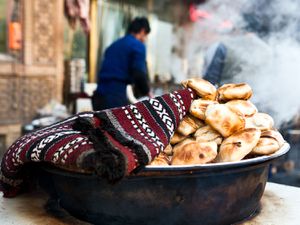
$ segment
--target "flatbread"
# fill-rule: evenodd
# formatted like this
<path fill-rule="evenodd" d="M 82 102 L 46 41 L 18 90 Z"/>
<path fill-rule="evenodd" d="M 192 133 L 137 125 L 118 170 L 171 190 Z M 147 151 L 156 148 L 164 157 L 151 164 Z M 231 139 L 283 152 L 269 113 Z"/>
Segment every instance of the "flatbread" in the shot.
<path fill-rule="evenodd" d="M 222 135 L 212 128 L 212 127 L 208 125 L 203 127 L 202 127 L 197 130 L 194 134 L 194 138 L 195 137 L 197 142 L 201 143 L 202 142 L 215 142 L 219 145 L 221 144 L 223 139 Z"/>
<path fill-rule="evenodd" d="M 200 120 L 205 120 L 205 112 L 207 108 L 208 105 L 213 104 L 217 104 L 217 102 L 216 101 L 201 99 L 197 99 L 192 102 L 192 103 L 189 110 L 190 114 L 197 118 L 202 119 Z"/>
<path fill-rule="evenodd" d="M 273 118 L 269 115 L 265 113 L 256 113 L 251 117 L 245 118 L 246 124 L 245 123 L 245 128 L 257 128 L 261 130 L 261 131 L 265 131 L 273 129 L 274 123 L 274 122 Z"/>
<path fill-rule="evenodd" d="M 252 90 L 250 86 L 248 84 L 244 83 L 240 83 L 238 84 L 225 84 L 221 86 L 218 90 L 218 100 L 221 102 L 226 102 L 230 100 L 238 100 L 236 99 L 244 100 L 248 100 L 252 95 Z"/>
<path fill-rule="evenodd" d="M 230 109 L 238 114 L 239 114 L 245 117 L 249 117 L 254 115 L 254 114 L 258 112 L 258 111 L 255 105 L 253 104 L 248 100 L 232 100 L 226 103 L 226 104 Z"/>
<path fill-rule="evenodd" d="M 280 132 L 279 132 L 275 130 L 266 130 L 268 131 L 263 131 L 261 135 L 261 137 L 265 137 L 274 138 L 278 143 L 281 148 L 282 146 L 285 142 L 286 142 Z"/>
<path fill-rule="evenodd" d="M 260 138 L 261 133 L 260 129 L 250 128 L 238 132 L 225 139 L 222 143 L 220 147 L 219 153 L 217 159 L 218 162 L 227 162 L 238 161 L 242 159 L 248 154 L 252 151 L 252 150 L 257 144 Z"/>
<path fill-rule="evenodd" d="M 198 164 L 204 164 L 210 162 L 216 158 L 217 154 L 217 144 L 214 142 L 207 142 L 199 143 L 195 141 L 189 143 L 184 145 L 180 151 L 176 151 L 173 156 L 171 164 L 174 165 L 179 165 Z"/>
<path fill-rule="evenodd" d="M 203 126 L 205 124 L 198 119 L 190 115 L 188 115 L 184 117 L 184 118 L 180 123 L 176 131 L 182 135 L 187 136 L 193 133 L 198 129 Z"/>
<path fill-rule="evenodd" d="M 173 149 L 171 145 L 170 144 L 168 145 L 167 146 L 163 151 L 166 155 L 171 156 L 173 153 Z"/>
<path fill-rule="evenodd" d="M 224 137 L 227 137 L 240 130 L 243 130 L 245 126 L 245 122 L 244 118 L 231 110 L 227 105 L 223 104 L 216 104 L 214 105 L 209 105 L 205 113 L 206 118 L 205 121 L 208 124 L 217 131 Z"/>
<path fill-rule="evenodd" d="M 176 144 L 182 141 L 186 138 L 188 137 L 185 135 L 183 135 L 177 132 L 175 132 L 170 141 L 170 144 L 174 145 L 175 144 Z"/>
<path fill-rule="evenodd" d="M 203 79 L 199 78 L 190 78 L 192 79 L 188 79 L 182 82 L 182 84 L 184 87 L 188 87 L 194 90 L 198 96 L 204 99 L 212 100 L 216 100 L 217 94 L 217 90 L 214 85 L 213 85 L 209 82 Z"/>
<path fill-rule="evenodd" d="M 170 158 L 163 152 L 162 152 L 148 165 L 153 166 L 166 166 L 170 165 Z"/>
<path fill-rule="evenodd" d="M 196 140 L 193 138 L 187 138 L 185 139 L 181 142 L 180 142 L 173 147 L 173 154 L 177 151 L 181 151 L 183 146 L 186 144 L 191 143 L 189 142 L 193 142 Z"/>
<path fill-rule="evenodd" d="M 267 155 L 272 154 L 279 150 L 280 148 L 280 146 L 276 139 L 268 137 L 261 137 L 258 142 L 258 143 L 255 148 L 251 151 L 251 154 L 260 155 Z"/>

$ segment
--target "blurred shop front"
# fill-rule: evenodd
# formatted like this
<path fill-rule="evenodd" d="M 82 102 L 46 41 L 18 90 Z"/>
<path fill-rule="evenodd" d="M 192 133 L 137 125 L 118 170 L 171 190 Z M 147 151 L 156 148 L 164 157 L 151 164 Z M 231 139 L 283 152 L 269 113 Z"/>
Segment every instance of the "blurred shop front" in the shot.
<path fill-rule="evenodd" d="M 90 65 L 90 81 L 96 81 L 96 74 L 101 64 L 103 54 L 105 50 L 111 43 L 125 34 L 129 22 L 136 16 L 144 16 L 148 18 L 151 26 L 151 32 L 148 37 L 146 45 L 147 49 L 147 61 L 149 76 L 152 82 L 152 86 L 159 94 L 168 90 L 185 78 L 192 76 L 200 76 L 203 62 L 203 56 L 202 45 L 193 43 L 193 49 L 190 48 L 193 40 L 189 36 L 187 31 L 192 30 L 193 23 L 191 19 L 190 10 L 193 5 L 199 4 L 205 2 L 200 0 L 189 0 L 185 1 L 175 0 L 149 0 L 145 1 L 131 0 L 120 1 L 112 0 L 97 0 L 97 16 L 96 20 L 97 28 L 97 37 L 95 45 L 92 49 L 97 49 L 94 55 L 97 58 L 94 65 Z"/>
<path fill-rule="evenodd" d="M 52 99 L 62 100 L 63 72 L 63 7 L 63 0 L 57 0 L 50 1 L 46 0 L 0 0 L 0 95 L 0 149 L 2 151 L 16 139 L 21 133 L 21 128 L 23 124 L 31 120 L 36 114 L 37 109 L 42 107 Z"/>

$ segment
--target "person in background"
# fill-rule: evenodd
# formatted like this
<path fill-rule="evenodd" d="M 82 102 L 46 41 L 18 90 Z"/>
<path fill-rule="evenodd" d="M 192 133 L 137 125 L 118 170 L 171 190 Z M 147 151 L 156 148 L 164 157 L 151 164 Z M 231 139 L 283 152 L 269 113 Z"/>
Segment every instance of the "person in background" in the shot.
<path fill-rule="evenodd" d="M 217 42 L 217 43 L 212 44 L 207 50 L 205 55 L 203 73 L 203 79 L 204 79 L 210 82 L 216 86 L 218 86 L 221 84 L 222 74 L 227 53 L 227 49 L 225 45 L 221 42 Z"/>
<path fill-rule="evenodd" d="M 147 72 L 146 57 L 146 48 L 144 43 L 151 30 L 147 18 L 143 17 L 137 17 L 129 24 L 126 35 L 113 43 L 106 49 L 100 71 L 99 71 L 98 76 L 97 87 L 92 98 L 93 108 L 95 110 L 100 110 L 128 105 L 129 103 L 126 93 L 126 89 L 127 85 L 132 84 L 138 96 L 147 96 L 152 97 L 150 93 L 149 81 Z"/>

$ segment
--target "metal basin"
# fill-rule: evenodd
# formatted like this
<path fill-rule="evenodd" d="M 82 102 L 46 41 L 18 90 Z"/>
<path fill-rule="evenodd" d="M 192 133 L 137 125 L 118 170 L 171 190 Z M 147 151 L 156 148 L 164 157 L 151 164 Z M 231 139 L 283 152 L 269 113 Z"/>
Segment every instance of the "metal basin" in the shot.
<path fill-rule="evenodd" d="M 243 160 L 238 162 L 200 165 L 157 167 L 146 167 L 140 173 L 126 178 L 114 185 L 109 184 L 104 180 L 100 179 L 93 175 L 77 174 L 51 168 L 47 170 L 47 177 L 52 179 L 56 197 L 59 198 L 60 205 L 74 216 L 94 224 L 113 225 L 141 225 L 156 224 L 170 225 L 231 224 L 246 219 L 258 209 L 260 200 L 264 191 L 267 180 L 270 163 L 286 153 L 289 149 L 289 145 L 285 144 L 279 151 L 272 155 Z"/>

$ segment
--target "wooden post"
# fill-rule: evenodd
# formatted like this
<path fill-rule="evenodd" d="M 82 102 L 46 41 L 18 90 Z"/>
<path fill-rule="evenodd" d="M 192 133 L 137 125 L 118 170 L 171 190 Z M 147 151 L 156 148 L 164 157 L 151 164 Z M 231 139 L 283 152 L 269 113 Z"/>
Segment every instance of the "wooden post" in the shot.
<path fill-rule="evenodd" d="M 97 58 L 98 42 L 97 37 L 98 39 L 97 30 L 97 7 L 98 1 L 96 0 L 91 0 L 90 11 L 90 20 L 91 24 L 89 38 L 89 69 L 88 82 L 93 83 L 97 82 L 96 81 Z"/>

